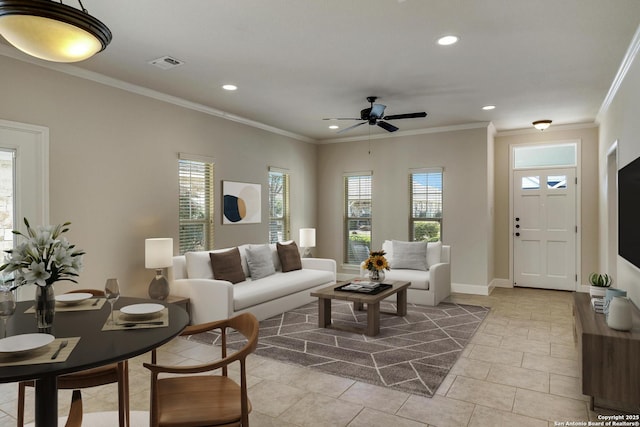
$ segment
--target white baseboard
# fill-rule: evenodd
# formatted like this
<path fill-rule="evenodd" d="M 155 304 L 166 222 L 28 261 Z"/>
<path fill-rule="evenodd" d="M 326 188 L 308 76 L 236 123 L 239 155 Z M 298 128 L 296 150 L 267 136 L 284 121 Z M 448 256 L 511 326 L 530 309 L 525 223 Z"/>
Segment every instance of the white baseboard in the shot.
<path fill-rule="evenodd" d="M 505 279 L 495 278 L 491 281 L 490 285 L 491 287 L 510 288 L 514 288 L 512 283 L 509 279 Z"/>
<path fill-rule="evenodd" d="M 467 294 L 482 295 L 486 296 L 490 295 L 491 291 L 493 287 L 483 285 L 467 284 L 455 283 L 451 283 L 451 291 L 457 293 Z"/>

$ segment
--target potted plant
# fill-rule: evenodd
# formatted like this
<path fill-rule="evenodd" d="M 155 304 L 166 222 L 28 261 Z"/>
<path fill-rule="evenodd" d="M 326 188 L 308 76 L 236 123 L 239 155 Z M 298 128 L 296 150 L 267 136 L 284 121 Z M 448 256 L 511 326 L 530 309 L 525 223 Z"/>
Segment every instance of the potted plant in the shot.
<path fill-rule="evenodd" d="M 589 274 L 590 292 L 590 296 L 603 298 L 606 294 L 606 289 L 610 287 L 613 282 L 612 278 L 607 274 L 594 273 Z"/>

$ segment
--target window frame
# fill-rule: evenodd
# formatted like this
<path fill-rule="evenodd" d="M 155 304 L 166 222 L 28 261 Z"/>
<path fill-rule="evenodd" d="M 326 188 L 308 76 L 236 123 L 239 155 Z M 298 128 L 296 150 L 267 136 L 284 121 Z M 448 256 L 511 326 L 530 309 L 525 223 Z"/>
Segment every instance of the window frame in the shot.
<path fill-rule="evenodd" d="M 350 266 L 358 265 L 367 258 L 371 249 L 371 240 L 373 233 L 373 175 L 372 171 L 345 173 L 343 176 L 343 235 L 343 260 L 344 264 Z M 355 199 L 368 204 L 368 209 L 369 215 L 357 216 L 350 216 L 350 201 L 349 180 L 359 177 L 361 182 L 364 177 L 369 181 L 368 186 L 368 198 L 362 196 L 367 195 L 366 191 L 354 195 Z M 367 248 L 366 253 L 361 250 L 361 254 L 353 259 L 353 251 L 350 250 L 351 246 L 351 237 L 350 222 L 355 221 L 357 223 L 364 222 L 368 222 L 368 230 L 363 230 L 364 232 L 368 231 L 369 235 L 368 245 L 363 245 Z M 360 183 L 359 187 L 363 187 Z"/>
<path fill-rule="evenodd" d="M 178 206 L 179 211 L 178 220 L 178 230 L 179 242 L 178 249 L 180 255 L 193 250 L 211 250 L 214 246 L 214 224 L 215 206 L 214 202 L 215 198 L 214 178 L 215 174 L 215 163 L 213 159 L 208 157 L 179 153 L 178 160 L 178 185 L 179 189 Z M 189 177 L 188 182 L 183 182 L 183 168 L 186 174 L 187 164 L 191 170 L 194 166 L 203 168 L 200 186 L 203 186 L 202 194 L 198 196 L 204 200 L 202 204 L 203 211 L 203 217 L 199 219 L 189 218 L 183 218 L 182 214 L 183 208 L 183 187 L 188 186 L 189 190 L 193 190 L 194 184 L 193 174 Z M 185 230 L 185 226 L 199 225 L 203 225 L 203 237 L 204 241 L 200 246 L 187 245 L 183 242 L 188 234 Z"/>
<path fill-rule="evenodd" d="M 268 170 L 268 192 L 269 214 L 268 237 L 269 243 L 275 243 L 279 241 L 286 241 L 290 240 L 290 174 L 289 170 L 270 166 Z M 272 204 L 272 196 L 275 194 L 272 190 L 272 175 L 281 175 L 283 178 L 282 192 L 278 192 L 282 197 L 282 201 L 283 207 L 282 212 L 282 216 L 277 216 L 273 215 L 274 211 Z M 282 239 L 274 239 L 273 236 L 271 224 L 273 221 L 282 222 Z"/>
<path fill-rule="evenodd" d="M 416 241 L 415 228 L 417 222 L 437 222 L 439 225 L 439 236 L 438 240 L 426 240 L 429 241 L 442 241 L 443 232 L 444 190 L 444 168 L 440 167 L 431 167 L 431 168 L 409 169 L 409 218 L 408 231 L 409 241 Z M 429 190 L 430 186 L 428 184 L 429 180 L 428 176 L 425 176 L 425 192 L 416 192 L 414 186 L 414 175 L 428 175 L 431 174 L 439 174 L 440 192 L 435 203 L 439 206 L 439 215 L 437 210 L 435 215 L 426 216 L 429 212 L 429 199 L 432 194 L 437 195 L 437 191 L 431 192 Z M 414 207 L 414 199 L 417 194 L 424 194 L 425 206 L 425 216 L 417 216 Z"/>

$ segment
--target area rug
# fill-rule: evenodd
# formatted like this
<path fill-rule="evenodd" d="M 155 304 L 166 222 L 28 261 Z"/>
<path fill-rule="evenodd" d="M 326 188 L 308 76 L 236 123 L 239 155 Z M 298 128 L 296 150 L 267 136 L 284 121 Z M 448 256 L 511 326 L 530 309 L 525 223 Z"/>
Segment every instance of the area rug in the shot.
<path fill-rule="evenodd" d="M 408 314 L 402 317 L 381 313 L 380 322 L 380 334 L 374 337 L 327 328 L 318 328 L 318 303 L 311 303 L 260 322 L 260 332 L 256 355 L 303 366 L 331 374 L 415 394 L 431 397 L 454 364 L 488 312 L 490 308 L 452 303 L 442 303 L 435 307 L 408 304 Z M 354 311 L 352 303 L 333 300 L 332 305 L 332 319 L 334 324 L 355 325 L 363 327 L 366 323 L 366 311 Z M 215 345 L 218 341 L 218 334 L 209 332 L 190 337 L 200 342 Z M 238 333 L 229 335 L 229 346 L 241 347 L 243 339 Z M 395 312 L 395 303 L 381 302 L 381 310 Z"/>

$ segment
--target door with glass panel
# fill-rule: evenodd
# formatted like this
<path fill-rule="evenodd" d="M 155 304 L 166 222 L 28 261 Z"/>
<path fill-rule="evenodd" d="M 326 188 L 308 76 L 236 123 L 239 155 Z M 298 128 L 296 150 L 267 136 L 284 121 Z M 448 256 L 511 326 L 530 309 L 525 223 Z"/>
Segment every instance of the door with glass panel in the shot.
<path fill-rule="evenodd" d="M 576 290 L 576 236 L 577 232 L 576 211 L 576 185 L 575 168 L 559 168 L 557 169 L 537 169 L 515 170 L 513 184 L 513 216 L 512 220 L 514 285 L 518 286 L 565 290 Z"/>

